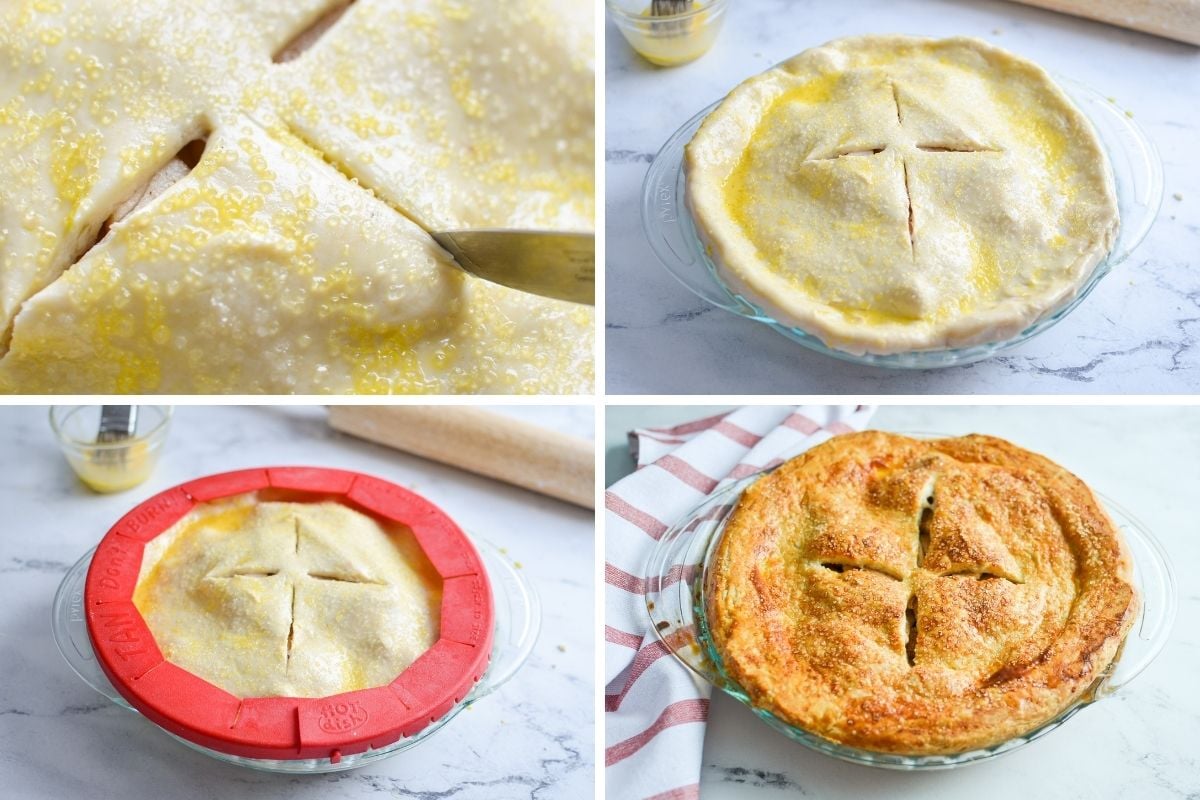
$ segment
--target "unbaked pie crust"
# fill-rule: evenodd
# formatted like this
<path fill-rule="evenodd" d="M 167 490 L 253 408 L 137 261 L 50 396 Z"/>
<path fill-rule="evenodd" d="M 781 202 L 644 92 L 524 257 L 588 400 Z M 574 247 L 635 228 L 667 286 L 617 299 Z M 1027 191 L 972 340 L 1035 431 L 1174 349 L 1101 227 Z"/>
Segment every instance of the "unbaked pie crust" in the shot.
<path fill-rule="evenodd" d="M 712 640 L 728 673 L 757 705 L 796 726 L 842 744 L 875 751 L 905 754 L 948 754 L 999 744 L 1049 721 L 1088 691 L 1112 663 L 1139 607 L 1129 555 L 1118 531 L 1085 483 L 1046 458 L 987 435 L 927 441 L 872 431 L 838 436 L 792 460 L 747 488 L 729 519 L 705 575 L 706 612 Z"/>
<path fill-rule="evenodd" d="M 133 599 L 165 659 L 237 697 L 322 697 L 389 684 L 438 639 L 442 583 L 410 531 L 397 523 L 386 527 L 365 514 L 333 501 L 306 503 L 264 500 L 250 494 L 200 505 L 147 544 Z"/>
<path fill-rule="evenodd" d="M 423 229 L 484 227 L 589 230 L 593 227 L 593 5 L 586 0 L 474 3 L 457 0 L 358 0 L 294 60 L 273 64 L 273 54 L 344 0 L 169 2 L 165 1 L 19 0 L 0 8 L 0 359 L 0 391 L 27 393 L 579 393 L 593 390 L 593 309 L 545 299 L 471 278 L 456 269 Z M 203 155 L 189 172 L 185 144 L 206 139 Z"/>
<path fill-rule="evenodd" d="M 979 40 L 967 38 L 937 40 L 900 36 L 866 36 L 841 39 L 805 52 L 739 85 L 706 120 L 686 149 L 687 203 L 723 280 L 778 321 L 810 332 L 832 347 L 854 353 L 891 353 L 962 346 L 1010 338 L 1072 299 L 1113 244 L 1118 226 L 1117 204 L 1107 158 L 1089 122 L 1040 67 Z"/>

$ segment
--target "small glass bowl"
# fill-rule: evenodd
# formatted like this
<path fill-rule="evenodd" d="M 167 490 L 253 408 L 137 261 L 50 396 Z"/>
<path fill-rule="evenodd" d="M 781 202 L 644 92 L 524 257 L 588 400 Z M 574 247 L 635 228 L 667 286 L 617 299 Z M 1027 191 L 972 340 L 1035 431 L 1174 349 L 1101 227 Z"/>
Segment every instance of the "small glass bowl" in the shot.
<path fill-rule="evenodd" d="M 697 232 L 685 199 L 684 149 L 707 116 L 723 101 L 716 101 L 688 121 L 667 140 L 651 164 L 644 181 L 641 214 L 644 231 L 656 256 L 673 276 L 705 302 L 763 324 L 810 349 L 838 359 L 872 366 L 903 369 L 926 369 L 968 364 L 985 359 L 1021 344 L 1056 324 L 1080 304 L 1110 270 L 1125 260 L 1147 235 L 1158 213 L 1163 197 L 1162 162 L 1153 144 L 1130 116 L 1101 94 L 1073 80 L 1058 76 L 1054 79 L 1091 122 L 1105 149 L 1112 167 L 1121 222 L 1114 247 L 1072 299 L 1010 339 L 962 347 L 925 350 L 891 354 L 853 354 L 826 345 L 817 336 L 777 320 L 725 284 Z"/>
<path fill-rule="evenodd" d="M 492 655 L 487 671 L 470 692 L 444 715 L 411 737 L 403 738 L 386 747 L 343 756 L 336 763 L 328 759 L 275 760 L 240 757 L 204 747 L 163 730 L 168 735 L 191 748 L 221 761 L 262 771 L 281 773 L 325 773 L 358 768 L 405 751 L 428 739 L 462 711 L 506 683 L 528 659 L 538 638 L 541 622 L 540 602 L 530 581 L 496 546 L 472 536 L 487 570 L 493 593 L 495 626 Z M 94 547 L 68 571 L 56 593 L 52 608 L 52 633 L 59 651 L 77 675 L 92 688 L 121 708 L 141 716 L 111 684 L 96 659 L 88 633 L 83 601 L 86 577 L 94 552 Z"/>
<path fill-rule="evenodd" d="M 648 12 L 652 0 L 606 0 L 607 7 L 617 27 L 631 47 L 646 60 L 658 66 L 675 66 L 690 62 L 705 54 L 712 46 L 723 25 L 728 0 L 697 0 L 690 11 L 665 17 L 651 17 Z"/>
<path fill-rule="evenodd" d="M 171 406 L 138 406 L 135 436 L 112 442 L 97 442 L 102 406 L 55 406 L 50 409 L 50 423 L 60 447 L 70 466 L 83 483 L 98 493 L 118 492 L 137 486 L 149 477 L 156 465 L 168 432 L 172 411 Z"/>
<path fill-rule="evenodd" d="M 726 522 L 743 491 L 771 469 L 737 481 L 719 491 L 668 530 L 656 544 L 645 569 L 652 590 L 645 595 L 651 625 L 666 648 L 690 670 L 744 704 L 771 727 L 811 749 L 850 763 L 901 770 L 936 770 L 989 760 L 1020 748 L 1055 729 L 1086 707 L 1115 693 L 1144 670 L 1165 646 L 1175 617 L 1177 600 L 1175 580 L 1166 552 L 1148 529 L 1118 504 L 1101 495 L 1097 495 L 1124 537 L 1134 560 L 1134 581 L 1143 602 L 1139 614 L 1113 664 L 1086 692 L 1054 718 L 1028 733 L 989 747 L 948 755 L 911 756 L 877 752 L 840 744 L 793 725 L 755 705 L 743 689 L 727 676 L 708 633 L 703 579 Z M 909 434 L 921 438 L 941 438 L 930 434 Z"/>

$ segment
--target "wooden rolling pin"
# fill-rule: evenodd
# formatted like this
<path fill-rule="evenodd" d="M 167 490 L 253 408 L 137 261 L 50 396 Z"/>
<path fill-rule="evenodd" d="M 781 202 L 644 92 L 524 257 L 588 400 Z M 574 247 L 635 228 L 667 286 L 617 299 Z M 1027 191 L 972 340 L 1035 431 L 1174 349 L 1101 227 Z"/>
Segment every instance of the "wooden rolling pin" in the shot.
<path fill-rule="evenodd" d="M 537 426 L 502 414 L 466 406 L 330 406 L 329 425 L 342 432 L 521 487 L 591 509 L 595 508 L 594 447 L 590 441 Z"/>
<path fill-rule="evenodd" d="M 1149 33 L 1195 45 L 1200 45 L 1200 0 L 1113 0 L 1097 2 L 1093 0 L 1016 0 L 1025 4 L 1108 23 L 1114 25 Z"/>

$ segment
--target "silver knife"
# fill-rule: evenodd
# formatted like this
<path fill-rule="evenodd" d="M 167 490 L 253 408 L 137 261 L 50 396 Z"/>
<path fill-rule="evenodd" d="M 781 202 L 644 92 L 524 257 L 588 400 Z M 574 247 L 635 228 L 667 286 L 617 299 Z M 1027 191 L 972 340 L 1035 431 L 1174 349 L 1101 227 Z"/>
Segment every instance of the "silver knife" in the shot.
<path fill-rule="evenodd" d="M 591 305 L 595 305 L 595 261 L 594 234 L 531 230 L 485 229 L 434 232 L 432 236 L 456 261 L 463 270 L 482 279 L 516 289 L 556 299 Z"/>

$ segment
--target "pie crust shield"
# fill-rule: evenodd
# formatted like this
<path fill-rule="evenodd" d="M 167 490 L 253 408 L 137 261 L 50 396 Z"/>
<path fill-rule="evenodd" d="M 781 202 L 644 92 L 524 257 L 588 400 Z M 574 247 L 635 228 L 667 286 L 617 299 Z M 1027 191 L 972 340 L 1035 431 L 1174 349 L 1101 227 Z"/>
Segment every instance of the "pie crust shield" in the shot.
<path fill-rule="evenodd" d="M 753 485 L 741 497 L 707 563 L 704 590 L 707 629 L 721 667 L 757 710 L 847 748 L 886 754 L 942 756 L 985 750 L 1028 737 L 1083 703 L 1101 682 L 1139 611 L 1129 550 L 1086 485 L 1049 461 L 997 439 L 976 436 L 927 442 L 876 432 L 841 436 L 818 446 Z M 930 485 L 935 499 L 928 518 L 924 515 Z M 922 530 L 928 539 L 918 550 Z"/>
<path fill-rule="evenodd" d="M 380 748 L 417 733 L 452 709 L 468 693 L 487 668 L 492 649 L 493 611 L 489 579 L 478 553 L 455 523 L 433 504 L 402 487 L 364 474 L 332 469 L 287 467 L 244 470 L 205 477 L 167 490 L 137 506 L 113 526 L 98 546 L 87 576 L 83 600 L 89 636 L 99 664 L 118 692 L 137 710 L 168 731 L 192 743 L 237 757 L 278 760 L 329 759 L 335 765 L 343 756 Z M 444 582 L 439 640 L 389 685 L 322 698 L 237 698 L 165 661 L 132 601 L 144 544 L 176 522 L 197 504 L 268 488 L 337 499 L 368 514 L 409 527 Z"/>
<path fill-rule="evenodd" d="M 687 149 L 685 202 L 722 283 L 779 324 L 812 334 L 832 350 L 857 356 L 890 355 L 971 347 L 1011 339 L 1073 300 L 1116 241 L 1119 214 L 1110 164 L 1090 122 L 1039 67 L 978 40 L 960 38 L 936 41 L 896 35 L 845 38 L 807 51 L 741 84 L 707 117 Z M 981 97 L 942 105 L 967 90 L 927 85 L 889 61 L 926 59 L 925 50 L 958 68 L 943 70 Z M 784 128 L 767 166 L 753 170 L 758 139 Z M 972 111 L 1010 83 L 1020 90 L 977 115 Z M 766 124 L 780 114 L 792 114 L 788 124 Z M 1030 109 L 1030 123 L 1012 109 Z M 737 191 L 742 172 L 753 178 Z M 887 116 L 864 100 L 889 109 Z M 942 68 L 921 68 L 937 77 Z"/>

